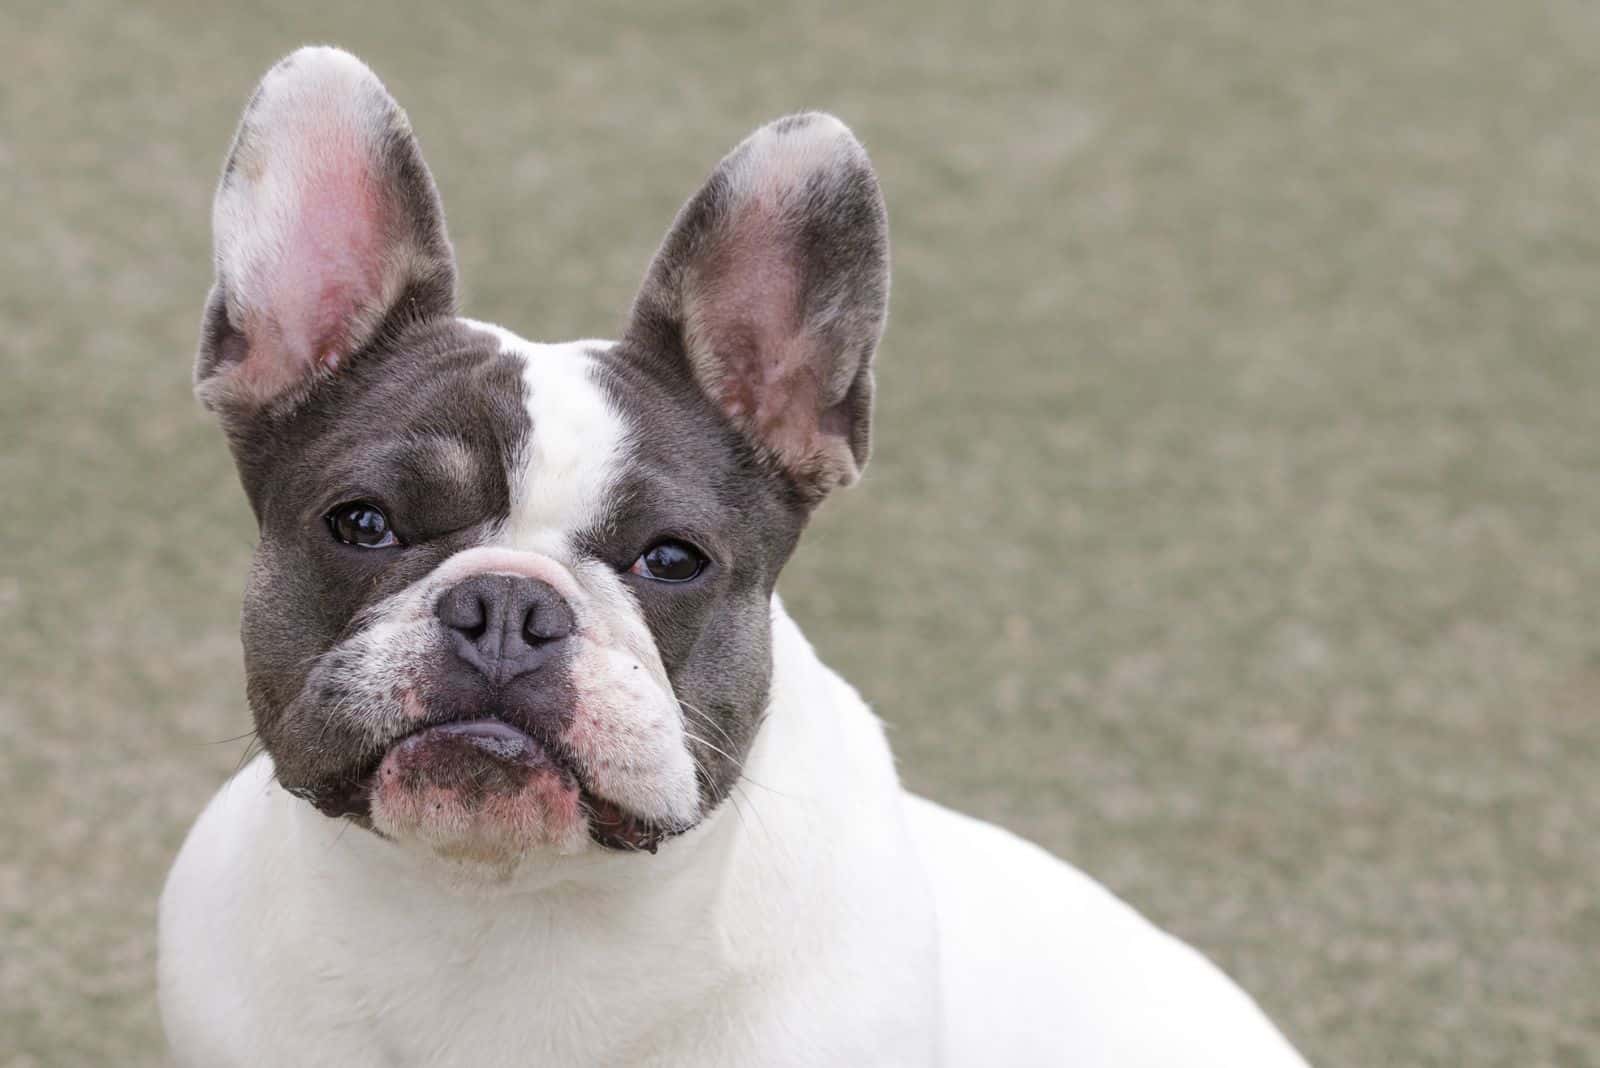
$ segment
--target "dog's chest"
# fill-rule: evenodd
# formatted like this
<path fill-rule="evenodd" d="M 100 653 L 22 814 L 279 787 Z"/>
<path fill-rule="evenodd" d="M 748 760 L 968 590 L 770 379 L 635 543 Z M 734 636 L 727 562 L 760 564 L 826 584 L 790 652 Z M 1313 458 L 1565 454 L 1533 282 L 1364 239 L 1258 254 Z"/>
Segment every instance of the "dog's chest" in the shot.
<path fill-rule="evenodd" d="M 375 1048 L 384 1063 L 585 1064 L 628 1063 L 677 1050 L 718 1049 L 709 1032 L 728 1029 L 728 1015 L 744 1011 L 740 997 L 728 997 L 727 976 L 697 965 L 708 948 L 678 939 L 674 959 L 659 951 L 662 943 L 623 918 L 608 931 L 571 914 L 557 916 L 542 908 L 508 909 L 491 918 L 419 916 L 400 927 L 388 921 L 399 917 L 344 917 L 349 940 L 341 947 L 330 930 L 316 971 L 328 982 L 290 983 L 281 1019 L 321 1020 L 323 1026 L 307 1029 L 305 1057 L 331 1062 L 372 1063 Z M 353 953 L 355 946 L 387 946 L 379 956 Z M 345 1046 L 344 1058 L 329 1058 L 330 1046 Z M 754 993 L 761 983 L 751 982 L 745 994 Z"/>
<path fill-rule="evenodd" d="M 342 865 L 332 875 L 281 866 L 256 872 L 258 892 L 285 912 L 270 925 L 278 937 L 249 963 L 253 1020 L 297 1022 L 261 1036 L 277 1064 L 719 1064 L 925 1063 L 934 976 L 925 926 L 890 900 L 870 900 L 862 886 L 894 887 L 897 868 L 873 874 L 853 848 L 856 863 L 833 872 L 823 855 L 803 878 L 780 843 L 794 838 L 781 810 L 755 800 L 708 830 L 734 841 L 733 851 L 760 852 L 774 867 L 728 880 L 729 852 L 707 843 L 683 869 L 619 889 L 577 886 L 530 895 L 440 897 L 435 887 L 410 887 L 383 866 Z M 673 861 L 666 850 L 651 863 Z M 338 852 L 352 853 L 347 835 Z"/>
<path fill-rule="evenodd" d="M 278 1004 L 254 1006 L 256 1019 L 297 1021 L 268 1038 L 279 1063 L 497 1064 L 562 1065 L 649 1063 L 717 1065 L 895 1062 L 927 1040 L 926 1014 L 900 977 L 873 976 L 855 960 L 840 959 L 819 942 L 831 941 L 804 918 L 789 927 L 792 941 L 755 940 L 756 915 L 732 913 L 664 919 L 656 908 L 593 908 L 569 900 L 556 908 L 508 902 L 488 917 L 467 906 L 420 913 L 369 899 L 364 906 L 294 924 L 295 938 L 276 945 L 254 986 Z M 873 988 L 880 977 L 903 1003 L 875 1006 Z"/>

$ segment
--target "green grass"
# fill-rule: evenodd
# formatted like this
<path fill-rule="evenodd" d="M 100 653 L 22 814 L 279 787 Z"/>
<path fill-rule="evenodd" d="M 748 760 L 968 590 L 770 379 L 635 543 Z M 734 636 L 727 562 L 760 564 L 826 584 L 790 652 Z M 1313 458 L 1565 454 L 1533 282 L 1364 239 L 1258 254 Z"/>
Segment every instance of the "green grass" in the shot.
<path fill-rule="evenodd" d="M 783 582 L 785 597 L 816 643 L 889 720 L 906 779 L 919 790 L 1007 823 L 1077 862 L 1238 975 L 1313 1060 L 1324 1065 L 1600 1064 L 1600 518 L 1600 69 L 1592 63 L 1600 10 L 1583 3 L 990 2 L 931 10 L 911 2 L 763 14 L 732 5 L 403 5 L 379 19 L 334 14 L 325 3 L 275 12 L 27 1 L 0 16 L 0 824 L 0 1062 L 45 1065 L 159 1061 L 152 983 L 154 895 L 188 823 L 238 758 L 246 725 L 235 621 L 252 528 L 218 433 L 189 397 L 189 364 L 209 272 L 209 195 L 240 106 L 267 64 L 304 40 L 335 40 L 368 58 L 408 108 L 443 191 L 473 313 L 545 339 L 612 333 L 669 217 L 719 155 L 759 121 L 806 106 L 841 113 L 873 152 L 892 209 L 897 282 L 882 363 L 877 453 L 864 485 L 826 508 Z"/>

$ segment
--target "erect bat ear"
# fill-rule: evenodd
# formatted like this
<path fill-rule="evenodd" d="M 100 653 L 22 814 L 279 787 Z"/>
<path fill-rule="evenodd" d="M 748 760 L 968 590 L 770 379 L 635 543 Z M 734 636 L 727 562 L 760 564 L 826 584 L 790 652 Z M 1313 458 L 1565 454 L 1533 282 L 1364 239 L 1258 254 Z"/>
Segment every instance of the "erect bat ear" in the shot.
<path fill-rule="evenodd" d="M 208 407 L 228 411 L 257 409 L 281 398 L 299 396 L 330 375 L 397 318 L 417 319 L 454 313 L 456 272 L 437 191 L 404 113 L 373 72 L 354 56 L 331 47 L 304 47 L 267 72 L 245 110 L 215 196 L 213 211 L 215 282 L 207 302 L 195 375 L 197 392 Z"/>
<path fill-rule="evenodd" d="M 701 190 L 683 207 L 654 259 L 633 307 L 627 336 L 644 351 L 681 351 L 701 389 L 736 427 L 813 501 L 857 479 L 868 457 L 873 381 L 871 363 L 884 326 L 889 288 L 887 215 L 876 177 L 861 145 L 843 123 L 828 114 L 793 115 L 761 127 L 722 160 Z"/>

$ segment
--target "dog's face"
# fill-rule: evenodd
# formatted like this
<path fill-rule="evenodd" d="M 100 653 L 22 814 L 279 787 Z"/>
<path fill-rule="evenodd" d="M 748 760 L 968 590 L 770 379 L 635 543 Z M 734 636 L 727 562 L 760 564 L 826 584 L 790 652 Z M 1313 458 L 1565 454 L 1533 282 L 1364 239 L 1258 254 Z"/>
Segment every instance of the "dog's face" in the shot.
<path fill-rule="evenodd" d="M 866 458 L 874 354 L 887 299 L 887 217 L 868 161 L 849 131 L 826 115 L 797 116 L 763 127 L 727 156 L 673 224 L 617 341 L 543 345 L 455 316 L 455 268 L 436 191 L 404 115 L 371 71 L 345 52 L 321 48 L 300 50 L 270 71 L 248 105 L 214 204 L 217 278 L 206 309 L 196 376 L 199 395 L 221 417 L 261 531 L 242 621 L 249 695 L 259 735 L 285 788 L 327 813 L 452 857 L 506 862 L 533 850 L 648 849 L 699 822 L 733 787 L 769 699 L 771 590 L 812 508 L 831 488 L 854 480 Z"/>

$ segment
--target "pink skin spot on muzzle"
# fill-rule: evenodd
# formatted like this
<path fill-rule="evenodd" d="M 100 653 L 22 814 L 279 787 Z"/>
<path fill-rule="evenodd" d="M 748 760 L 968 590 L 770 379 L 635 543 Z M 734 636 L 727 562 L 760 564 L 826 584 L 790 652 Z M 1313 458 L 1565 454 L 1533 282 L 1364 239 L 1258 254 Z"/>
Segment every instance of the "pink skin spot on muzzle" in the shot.
<path fill-rule="evenodd" d="M 504 858 L 538 845 L 559 845 L 583 830 L 585 818 L 578 780 L 527 735 L 497 720 L 474 720 L 426 729 L 402 741 L 385 754 L 373 781 L 371 799 L 374 824 L 389 836 L 418 838 L 445 854 L 482 859 Z"/>

